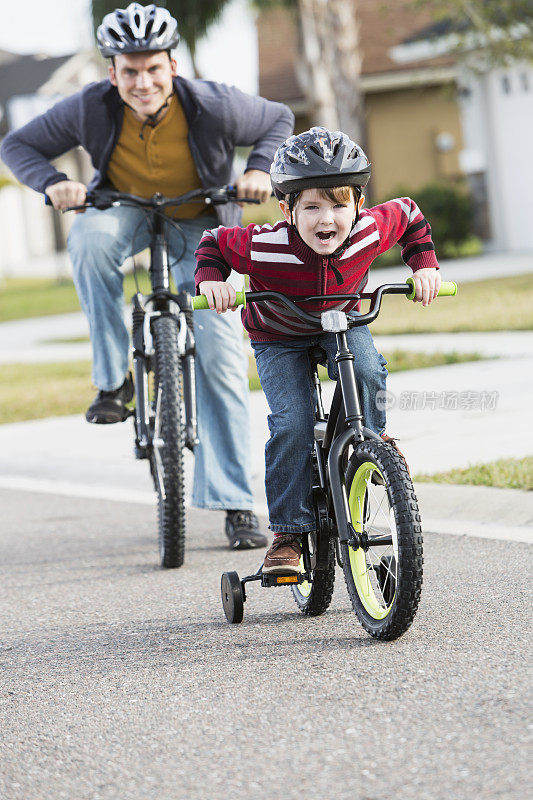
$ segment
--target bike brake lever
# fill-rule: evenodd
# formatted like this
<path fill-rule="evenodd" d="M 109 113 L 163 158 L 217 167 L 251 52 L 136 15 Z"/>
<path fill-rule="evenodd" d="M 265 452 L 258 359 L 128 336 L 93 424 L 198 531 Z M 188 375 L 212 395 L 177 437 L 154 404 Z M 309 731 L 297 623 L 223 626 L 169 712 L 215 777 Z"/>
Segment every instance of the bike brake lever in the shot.
<path fill-rule="evenodd" d="M 243 203 L 260 204 L 262 201 L 252 198 L 240 197 L 236 196 L 236 188 L 233 186 L 228 186 L 214 191 L 205 198 L 205 202 L 214 206 L 226 204 L 229 202 Z"/>
<path fill-rule="evenodd" d="M 68 207 L 61 209 L 61 213 L 65 213 L 71 211 L 84 210 L 89 207 L 91 207 L 91 206 L 87 204 L 83 204 L 83 205 Z"/>

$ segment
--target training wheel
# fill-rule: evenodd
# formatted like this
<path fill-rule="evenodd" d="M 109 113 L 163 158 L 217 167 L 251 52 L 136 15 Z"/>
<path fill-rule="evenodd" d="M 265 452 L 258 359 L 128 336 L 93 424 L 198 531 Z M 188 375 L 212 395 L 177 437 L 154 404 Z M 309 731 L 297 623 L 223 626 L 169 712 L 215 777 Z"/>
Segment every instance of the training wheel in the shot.
<path fill-rule="evenodd" d="M 237 572 L 233 571 L 223 573 L 221 580 L 221 593 L 224 612 L 229 623 L 240 623 L 243 619 L 243 593 L 241 583 Z"/>

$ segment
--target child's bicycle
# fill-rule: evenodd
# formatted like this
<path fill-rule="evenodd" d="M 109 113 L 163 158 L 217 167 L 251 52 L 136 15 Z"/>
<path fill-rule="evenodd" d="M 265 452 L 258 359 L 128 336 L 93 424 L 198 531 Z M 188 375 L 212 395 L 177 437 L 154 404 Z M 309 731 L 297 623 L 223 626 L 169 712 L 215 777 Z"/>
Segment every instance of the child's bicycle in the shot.
<path fill-rule="evenodd" d="M 332 310 L 320 314 L 321 330 L 336 333 L 337 345 L 336 361 L 339 375 L 329 413 L 324 412 L 317 364 L 325 363 L 326 353 L 320 346 L 310 347 L 309 356 L 315 391 L 315 415 L 312 492 L 317 531 L 304 535 L 299 573 L 263 574 L 261 565 L 256 573 L 240 579 L 237 572 L 224 572 L 221 583 L 222 601 L 227 620 L 231 623 L 242 622 L 247 583 L 260 580 L 263 587 L 290 586 L 297 605 L 304 614 L 311 616 L 322 614 L 329 607 L 333 594 L 336 560 L 342 568 L 353 609 L 364 628 L 373 637 L 384 640 L 395 640 L 409 628 L 417 611 L 422 586 L 423 544 L 420 514 L 411 478 L 405 463 L 396 450 L 364 425 L 353 364 L 354 357 L 348 348 L 345 331 L 350 327 L 366 325 L 377 318 L 384 294 L 403 294 L 412 300 L 414 296 L 413 278 L 403 284 L 383 285 L 373 292 L 356 295 L 335 295 L 335 300 L 371 299 L 369 313 L 358 315 Z M 237 305 L 244 305 L 248 302 L 274 301 L 284 305 L 303 320 L 316 326 L 317 319 L 304 311 L 286 296 L 276 292 L 237 292 Z M 455 295 L 458 287 L 453 283 L 442 283 L 438 296 Z M 194 309 L 208 307 L 203 296 L 193 300 Z M 326 295 L 304 298 L 313 301 L 332 299 Z"/>

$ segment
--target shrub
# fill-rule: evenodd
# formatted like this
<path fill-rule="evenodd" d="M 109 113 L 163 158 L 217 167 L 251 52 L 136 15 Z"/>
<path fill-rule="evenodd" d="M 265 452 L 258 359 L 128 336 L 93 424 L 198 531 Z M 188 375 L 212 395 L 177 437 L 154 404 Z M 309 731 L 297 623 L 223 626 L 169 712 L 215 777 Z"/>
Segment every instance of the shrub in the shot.
<path fill-rule="evenodd" d="M 459 186 L 434 183 L 417 190 L 411 190 L 403 188 L 396 190 L 393 196 L 409 196 L 415 201 L 430 224 L 432 229 L 432 236 L 437 252 L 446 253 L 447 249 L 457 250 L 461 245 L 472 237 L 473 219 L 473 203 L 467 192 Z"/>

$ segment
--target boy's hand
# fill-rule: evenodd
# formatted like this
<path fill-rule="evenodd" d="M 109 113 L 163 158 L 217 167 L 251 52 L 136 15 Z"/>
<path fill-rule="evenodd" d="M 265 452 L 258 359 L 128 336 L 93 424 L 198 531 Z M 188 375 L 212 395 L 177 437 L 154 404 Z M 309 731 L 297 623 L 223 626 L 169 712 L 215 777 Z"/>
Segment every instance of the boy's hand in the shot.
<path fill-rule="evenodd" d="M 415 296 L 412 302 L 421 302 L 424 307 L 428 306 L 436 297 L 440 288 L 441 280 L 439 270 L 432 268 L 425 268 L 417 270 L 413 274 L 414 285 L 415 291 Z"/>
<path fill-rule="evenodd" d="M 235 310 L 236 291 L 232 285 L 228 282 L 220 281 L 204 281 L 199 284 L 199 292 L 206 297 L 210 310 L 216 310 L 219 314 L 224 313 L 229 308 Z"/>

